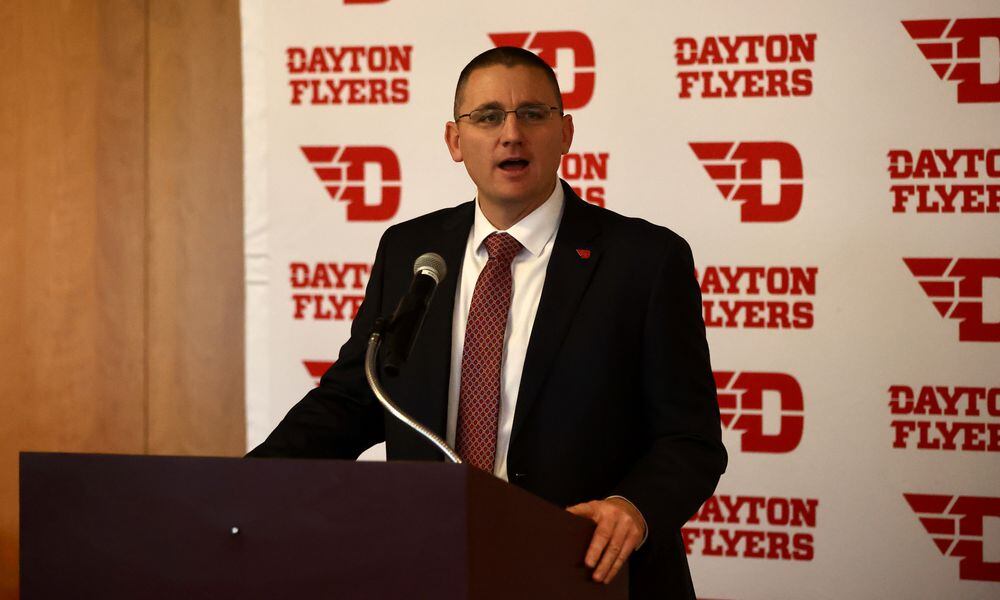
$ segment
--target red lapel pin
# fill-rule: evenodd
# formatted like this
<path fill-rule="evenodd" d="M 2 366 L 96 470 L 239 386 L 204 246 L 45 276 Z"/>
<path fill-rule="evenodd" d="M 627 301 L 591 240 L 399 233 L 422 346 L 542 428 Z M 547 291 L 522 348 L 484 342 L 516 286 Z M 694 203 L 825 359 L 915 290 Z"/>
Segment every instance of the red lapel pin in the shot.
<path fill-rule="evenodd" d="M 591 255 L 591 250 L 584 248 L 579 248 L 575 250 L 581 259 L 588 259 Z"/>

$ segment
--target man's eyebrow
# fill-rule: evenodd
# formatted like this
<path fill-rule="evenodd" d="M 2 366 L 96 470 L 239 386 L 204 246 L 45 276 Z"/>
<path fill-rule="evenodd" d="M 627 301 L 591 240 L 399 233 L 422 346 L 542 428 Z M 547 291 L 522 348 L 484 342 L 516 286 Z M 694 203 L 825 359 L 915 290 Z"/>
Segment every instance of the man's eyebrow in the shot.
<path fill-rule="evenodd" d="M 492 101 L 480 104 L 471 110 L 470 112 L 478 110 L 491 109 L 496 108 L 503 109 L 503 105 L 497 101 Z"/>
<path fill-rule="evenodd" d="M 498 101 L 490 101 L 479 105 L 472 109 L 470 112 L 478 110 L 491 109 L 497 108 L 498 109 L 506 110 L 503 104 Z M 549 106 L 548 102 L 536 100 L 527 100 L 519 104 L 517 108 L 524 106 L 541 105 Z"/>

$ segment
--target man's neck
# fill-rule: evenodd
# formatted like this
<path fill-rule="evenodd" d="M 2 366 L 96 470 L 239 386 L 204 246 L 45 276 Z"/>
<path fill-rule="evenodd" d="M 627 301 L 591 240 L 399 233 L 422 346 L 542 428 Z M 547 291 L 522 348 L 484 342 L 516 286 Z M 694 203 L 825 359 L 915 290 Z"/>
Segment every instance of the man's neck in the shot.
<path fill-rule="evenodd" d="M 478 199 L 479 208 L 493 227 L 500 231 L 505 231 L 538 208 L 550 197 L 559 181 L 557 177 L 553 185 L 545 195 L 527 201 L 523 203 L 513 202 L 498 202 L 487 199 L 480 195 Z"/>

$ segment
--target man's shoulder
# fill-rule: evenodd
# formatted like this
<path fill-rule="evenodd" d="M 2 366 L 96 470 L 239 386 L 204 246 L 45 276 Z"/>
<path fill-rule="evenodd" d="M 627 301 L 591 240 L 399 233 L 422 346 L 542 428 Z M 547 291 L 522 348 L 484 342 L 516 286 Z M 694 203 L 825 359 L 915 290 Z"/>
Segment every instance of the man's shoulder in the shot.
<path fill-rule="evenodd" d="M 578 199 L 577 209 L 587 218 L 600 225 L 602 237 L 615 246 L 643 250 L 652 247 L 688 247 L 687 243 L 683 237 L 669 228 L 649 221 L 643 218 L 625 215 L 606 208 L 594 205 Z"/>
<path fill-rule="evenodd" d="M 468 226 L 472 223 L 474 201 L 468 201 L 458 205 L 437 210 L 393 225 L 386 229 L 383 237 L 405 237 L 413 235 L 424 235 L 428 232 L 437 229 L 449 230 L 458 227 L 464 224 Z"/>

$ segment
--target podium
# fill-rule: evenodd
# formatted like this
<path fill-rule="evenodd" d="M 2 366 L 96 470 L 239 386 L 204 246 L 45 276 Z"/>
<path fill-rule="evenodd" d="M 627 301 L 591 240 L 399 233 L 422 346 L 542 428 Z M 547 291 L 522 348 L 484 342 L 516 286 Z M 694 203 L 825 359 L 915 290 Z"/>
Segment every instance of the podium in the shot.
<path fill-rule="evenodd" d="M 583 562 L 594 524 L 472 467 L 442 463 L 412 462 L 373 463 L 325 460 L 257 459 L 22 453 L 20 459 L 21 597 L 26 600 L 62 597 L 123 598 L 321 598 L 363 600 L 422 599 L 626 599 L 628 574 L 624 569 L 610 585 L 595 584 Z"/>

